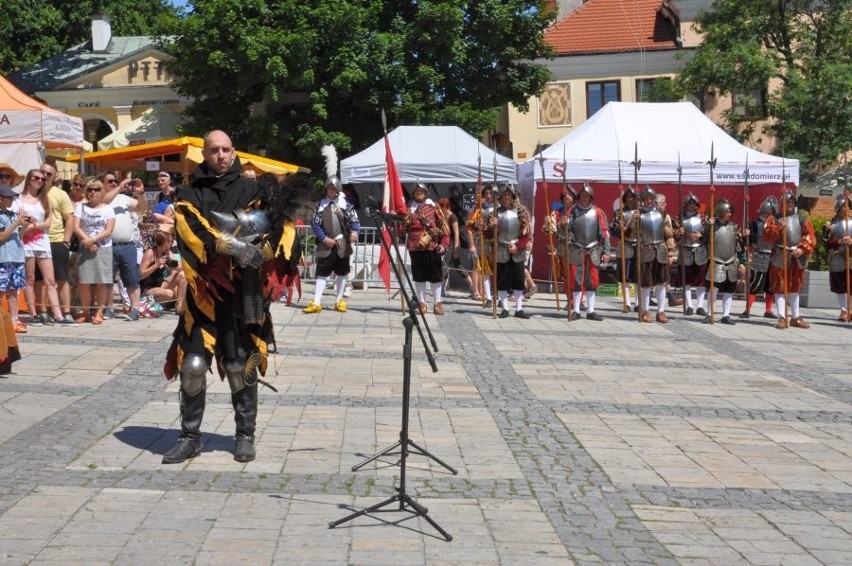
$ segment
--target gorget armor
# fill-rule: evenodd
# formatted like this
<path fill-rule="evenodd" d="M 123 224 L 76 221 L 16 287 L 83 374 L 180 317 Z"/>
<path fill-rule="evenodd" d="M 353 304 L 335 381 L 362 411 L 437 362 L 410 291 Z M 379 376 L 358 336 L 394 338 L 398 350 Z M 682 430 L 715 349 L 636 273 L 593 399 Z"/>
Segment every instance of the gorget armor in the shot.
<path fill-rule="evenodd" d="M 584 211 L 575 206 L 575 211 L 572 221 L 573 244 L 582 248 L 591 248 L 599 243 L 598 239 L 600 227 L 596 208 L 593 205 Z"/>

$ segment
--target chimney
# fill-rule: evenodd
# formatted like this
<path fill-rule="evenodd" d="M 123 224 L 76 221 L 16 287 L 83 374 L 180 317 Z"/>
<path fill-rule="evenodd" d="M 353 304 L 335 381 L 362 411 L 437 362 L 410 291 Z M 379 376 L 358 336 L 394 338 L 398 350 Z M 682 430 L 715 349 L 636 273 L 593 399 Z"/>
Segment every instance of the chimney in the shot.
<path fill-rule="evenodd" d="M 111 41 L 112 36 L 111 31 L 111 24 L 109 16 L 102 14 L 95 14 L 92 18 L 92 23 L 91 27 L 92 33 L 92 48 L 93 52 L 103 52 L 107 51 Z"/>

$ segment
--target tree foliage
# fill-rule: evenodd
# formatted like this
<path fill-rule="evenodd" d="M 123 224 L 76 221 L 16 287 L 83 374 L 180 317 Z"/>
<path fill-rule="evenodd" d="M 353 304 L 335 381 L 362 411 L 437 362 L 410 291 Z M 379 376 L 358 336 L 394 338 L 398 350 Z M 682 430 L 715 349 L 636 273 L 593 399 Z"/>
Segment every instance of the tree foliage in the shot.
<path fill-rule="evenodd" d="M 199 133 L 215 127 L 230 131 L 238 145 L 267 147 L 276 156 L 308 162 L 318 156 L 321 145 L 332 142 L 342 150 L 361 149 L 381 134 L 380 110 L 386 110 L 389 128 L 399 124 L 455 124 L 475 134 L 494 127 L 499 108 L 507 102 L 526 109 L 528 96 L 540 91 L 550 77 L 548 70 L 532 60 L 552 54 L 543 39 L 543 32 L 553 14 L 540 11 L 540 1 L 504 0 L 281 0 L 195 0 L 178 36 L 162 46 L 172 56 L 171 67 L 178 91 L 195 99 L 186 112 L 191 119 L 190 130 Z"/>
<path fill-rule="evenodd" d="M 705 39 L 678 78 L 681 87 L 701 100 L 712 87 L 723 93 L 745 93 L 768 88 L 767 109 L 770 117 L 766 131 L 777 136 L 785 151 L 803 158 L 817 171 L 821 164 L 834 162 L 838 155 L 852 148 L 852 0 L 715 0 L 711 10 L 700 15 L 695 21 Z M 743 133 L 754 127 L 753 119 L 736 116 L 728 111 L 726 118 L 730 130 Z"/>
<path fill-rule="evenodd" d="M 93 15 L 98 13 L 110 15 L 113 35 L 124 36 L 171 34 L 176 28 L 180 12 L 166 0 L 148 0 L 142 3 L 135 0 L 54 0 L 3 0 L 3 17 L 0 21 L 0 73 L 7 75 L 17 70 L 37 63 L 73 46 L 87 41 L 91 35 L 91 20 Z"/>

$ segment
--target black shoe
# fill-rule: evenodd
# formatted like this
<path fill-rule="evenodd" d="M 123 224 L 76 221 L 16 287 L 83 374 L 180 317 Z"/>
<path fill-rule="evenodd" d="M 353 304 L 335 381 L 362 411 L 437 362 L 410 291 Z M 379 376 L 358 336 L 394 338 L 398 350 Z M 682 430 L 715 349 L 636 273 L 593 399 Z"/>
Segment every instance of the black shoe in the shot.
<path fill-rule="evenodd" d="M 657 302 L 653 299 L 651 299 L 650 302 L 650 306 L 654 306 L 655 307 L 657 306 Z"/>
<path fill-rule="evenodd" d="M 586 319 L 588 320 L 597 321 L 601 321 L 604 319 L 600 315 L 595 312 L 590 312 L 586 314 Z"/>
<path fill-rule="evenodd" d="M 579 313 L 575 311 L 571 311 L 570 315 L 570 320 L 573 321 L 579 320 L 581 317 L 580 313 Z"/>
<path fill-rule="evenodd" d="M 765 318 L 773 319 L 777 319 L 779 317 L 776 317 L 773 313 L 769 312 L 765 312 L 763 316 Z"/>
<path fill-rule="evenodd" d="M 505 309 L 500 312 L 499 317 L 500 318 L 502 319 L 510 317 L 509 316 L 509 311 Z"/>
<path fill-rule="evenodd" d="M 493 304 L 493 299 L 487 299 L 484 304 L 484 308 L 491 308 Z"/>
<path fill-rule="evenodd" d="M 164 455 L 162 462 L 164 464 L 171 464 L 182 463 L 188 459 L 196 457 L 201 453 L 203 444 L 200 439 L 196 439 L 189 437 L 181 437 L 175 446 Z"/>
<path fill-rule="evenodd" d="M 749 319 L 750 317 L 750 313 L 746 311 L 739 315 L 739 318 L 745 319 Z"/>
<path fill-rule="evenodd" d="M 730 325 L 735 325 L 735 321 L 730 318 L 732 317 L 728 316 L 723 316 L 720 321 L 721 324 Z"/>
<path fill-rule="evenodd" d="M 711 324 L 711 322 L 713 319 L 708 315 L 703 319 L 703 323 L 706 324 Z"/>
<path fill-rule="evenodd" d="M 690 316 L 694 314 L 694 310 L 692 307 L 688 307 L 685 311 L 685 315 Z"/>
<path fill-rule="evenodd" d="M 696 311 L 696 314 L 700 316 L 707 316 L 708 314 L 706 310 L 702 308 L 698 308 Z"/>
<path fill-rule="evenodd" d="M 633 311 L 638 313 L 640 310 L 640 308 L 638 304 L 635 307 L 634 305 Z"/>
<path fill-rule="evenodd" d="M 254 445 L 254 438 L 239 435 L 236 437 L 236 441 L 234 455 L 234 460 L 238 462 L 249 462 L 255 460 L 256 456 L 256 451 Z"/>
<path fill-rule="evenodd" d="M 528 313 L 523 310 L 517 310 L 514 315 L 517 318 L 525 319 L 529 319 L 531 317 Z"/>

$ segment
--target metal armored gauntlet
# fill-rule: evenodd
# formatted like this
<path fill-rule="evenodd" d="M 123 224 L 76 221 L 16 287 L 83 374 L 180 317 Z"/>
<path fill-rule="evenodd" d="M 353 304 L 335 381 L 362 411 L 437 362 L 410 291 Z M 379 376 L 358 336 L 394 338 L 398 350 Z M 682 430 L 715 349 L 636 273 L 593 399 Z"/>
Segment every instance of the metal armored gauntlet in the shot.
<path fill-rule="evenodd" d="M 232 235 L 227 233 L 223 233 L 216 244 L 216 251 L 233 257 L 241 267 L 250 267 L 256 269 L 260 267 L 264 260 L 264 255 L 260 248 L 254 245 L 239 239 Z"/>

